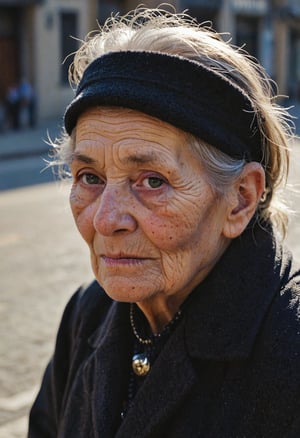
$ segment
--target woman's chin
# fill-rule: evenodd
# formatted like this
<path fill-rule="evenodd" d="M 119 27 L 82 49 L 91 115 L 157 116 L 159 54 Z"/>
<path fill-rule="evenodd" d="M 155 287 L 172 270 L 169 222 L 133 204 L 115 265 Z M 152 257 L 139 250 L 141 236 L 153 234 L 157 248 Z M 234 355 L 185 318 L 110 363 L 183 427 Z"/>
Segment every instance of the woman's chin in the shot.
<path fill-rule="evenodd" d="M 99 279 L 98 281 L 105 291 L 110 298 L 116 301 L 125 302 L 138 302 L 146 300 L 157 294 L 157 289 L 155 289 L 153 283 L 142 282 L 142 283 L 135 279 L 132 281 L 122 278 L 118 277 L 113 279 Z"/>

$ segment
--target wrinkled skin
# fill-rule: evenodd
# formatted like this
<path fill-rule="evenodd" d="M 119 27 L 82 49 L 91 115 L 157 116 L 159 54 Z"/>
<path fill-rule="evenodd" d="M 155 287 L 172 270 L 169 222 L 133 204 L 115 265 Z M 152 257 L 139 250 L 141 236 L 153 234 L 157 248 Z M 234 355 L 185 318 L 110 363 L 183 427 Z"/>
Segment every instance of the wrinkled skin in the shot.
<path fill-rule="evenodd" d="M 89 246 L 93 271 L 97 279 L 110 297 L 118 301 L 137 302 L 148 319 L 153 331 L 158 331 L 171 319 L 190 292 L 210 271 L 228 246 L 230 239 L 224 232 L 232 206 L 227 199 L 218 199 L 211 188 L 199 159 L 195 153 L 187 144 L 184 132 L 168 124 L 136 111 L 119 108 L 97 108 L 88 109 L 79 119 L 76 127 L 75 146 L 71 164 L 73 183 L 70 198 L 71 207 L 79 231 Z"/>

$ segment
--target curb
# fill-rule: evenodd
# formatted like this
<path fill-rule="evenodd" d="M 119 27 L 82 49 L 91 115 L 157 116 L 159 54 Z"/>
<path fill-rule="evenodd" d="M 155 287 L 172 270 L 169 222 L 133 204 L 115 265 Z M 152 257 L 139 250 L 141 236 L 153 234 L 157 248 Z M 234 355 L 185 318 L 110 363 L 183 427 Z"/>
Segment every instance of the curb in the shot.
<path fill-rule="evenodd" d="M 5 161 L 13 159 L 24 158 L 41 155 L 45 155 L 51 151 L 51 147 L 48 143 L 48 137 L 54 139 L 61 133 L 60 121 L 56 119 L 51 119 L 40 124 L 34 129 L 26 129 L 18 131 L 11 131 L 0 134 L 0 160 Z"/>

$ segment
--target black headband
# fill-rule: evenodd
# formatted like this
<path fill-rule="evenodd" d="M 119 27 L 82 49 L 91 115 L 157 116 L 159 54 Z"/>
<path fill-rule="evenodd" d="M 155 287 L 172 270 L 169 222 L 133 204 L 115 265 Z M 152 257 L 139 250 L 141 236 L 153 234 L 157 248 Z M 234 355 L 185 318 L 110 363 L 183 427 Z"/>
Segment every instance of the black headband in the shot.
<path fill-rule="evenodd" d="M 261 161 L 262 157 L 261 140 L 260 132 L 257 125 L 257 118 L 250 99 L 246 93 L 228 78 L 199 63 L 181 57 L 152 52 L 142 52 L 122 51 L 109 53 L 96 59 L 87 67 L 79 84 L 75 97 L 66 110 L 64 120 L 67 133 L 71 133 L 77 122 L 78 117 L 88 108 L 95 106 L 117 106 L 137 110 L 162 120 L 190 133 L 212 145 L 232 157 L 249 161 Z"/>

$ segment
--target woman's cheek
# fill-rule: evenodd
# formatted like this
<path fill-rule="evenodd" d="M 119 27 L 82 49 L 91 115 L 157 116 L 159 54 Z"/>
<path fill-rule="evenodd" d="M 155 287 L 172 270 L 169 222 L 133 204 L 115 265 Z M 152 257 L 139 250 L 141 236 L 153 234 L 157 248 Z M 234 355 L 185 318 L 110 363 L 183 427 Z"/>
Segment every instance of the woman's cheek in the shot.
<path fill-rule="evenodd" d="M 95 231 L 93 224 L 93 217 L 92 212 L 89 211 L 91 207 L 87 207 L 87 208 L 81 211 L 75 218 L 75 222 L 78 229 L 80 233 L 83 238 L 88 244 L 92 243 L 94 237 Z"/>
<path fill-rule="evenodd" d="M 87 202 L 86 198 L 81 196 L 79 191 L 76 186 L 73 186 L 70 195 L 70 204 L 73 216 L 77 227 L 80 233 L 84 239 L 88 242 L 93 238 L 94 231 L 93 222 L 93 216 L 94 212 L 93 203 Z"/>
<path fill-rule="evenodd" d="M 173 216 L 172 220 L 161 220 L 161 218 L 157 218 L 153 219 L 153 217 L 149 220 L 148 233 L 147 233 L 151 241 L 160 249 L 164 251 L 176 251 L 185 245 L 187 239 L 191 232 L 188 227 L 181 218 L 177 218 Z"/>
<path fill-rule="evenodd" d="M 84 200 L 81 195 L 80 197 L 80 192 L 79 188 L 77 184 L 73 184 L 71 188 L 69 200 L 70 200 L 70 203 L 72 210 L 75 209 L 82 208 L 84 205 Z"/>
<path fill-rule="evenodd" d="M 194 239 L 194 234 L 201 219 L 202 207 L 202 202 L 199 207 L 199 196 L 187 197 L 183 194 L 175 193 L 162 205 L 154 208 L 148 218 L 149 227 L 148 229 L 151 234 L 151 238 L 163 249 L 174 251 L 182 248 L 192 239 Z"/>
<path fill-rule="evenodd" d="M 79 183 L 74 183 L 71 189 L 70 196 L 70 204 L 74 215 L 79 213 L 81 210 L 85 208 L 92 203 L 94 199 L 94 195 L 85 190 L 81 187 Z"/>

